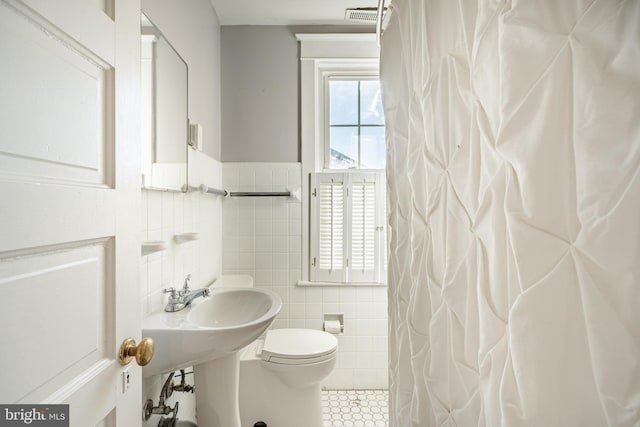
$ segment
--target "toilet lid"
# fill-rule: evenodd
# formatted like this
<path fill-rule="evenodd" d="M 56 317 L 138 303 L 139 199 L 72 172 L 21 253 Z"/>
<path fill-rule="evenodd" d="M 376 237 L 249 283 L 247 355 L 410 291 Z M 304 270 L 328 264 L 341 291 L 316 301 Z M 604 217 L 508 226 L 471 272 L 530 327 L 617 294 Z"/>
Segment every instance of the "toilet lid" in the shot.
<path fill-rule="evenodd" d="M 296 364 L 317 362 L 331 357 L 336 352 L 337 346 L 337 340 L 335 336 L 323 331 L 307 329 L 277 329 L 267 331 L 261 356 L 262 360 L 280 363 Z"/>

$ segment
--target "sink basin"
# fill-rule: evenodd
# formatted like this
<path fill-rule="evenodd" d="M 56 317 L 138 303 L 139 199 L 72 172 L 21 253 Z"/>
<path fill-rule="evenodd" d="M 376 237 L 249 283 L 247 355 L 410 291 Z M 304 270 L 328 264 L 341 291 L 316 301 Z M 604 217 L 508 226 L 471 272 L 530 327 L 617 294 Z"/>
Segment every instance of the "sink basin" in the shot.
<path fill-rule="evenodd" d="M 172 313 L 160 311 L 151 314 L 143 320 L 143 336 L 151 337 L 155 344 L 155 353 L 151 362 L 142 368 L 144 377 L 172 371 L 227 356 L 236 352 L 259 337 L 270 325 L 281 309 L 282 303 L 280 296 L 269 290 L 254 288 L 211 288 L 210 295 L 205 298 L 198 298 L 186 309 Z"/>

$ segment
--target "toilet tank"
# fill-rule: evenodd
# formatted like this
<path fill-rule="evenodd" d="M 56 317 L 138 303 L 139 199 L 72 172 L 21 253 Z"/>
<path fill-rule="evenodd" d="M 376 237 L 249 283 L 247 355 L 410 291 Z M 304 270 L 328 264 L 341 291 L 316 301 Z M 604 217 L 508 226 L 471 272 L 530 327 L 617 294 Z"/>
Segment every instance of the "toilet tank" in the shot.
<path fill-rule="evenodd" d="M 213 287 L 218 288 L 228 287 L 241 288 L 250 288 L 254 286 L 254 281 L 252 276 L 243 274 L 238 274 L 236 275 L 223 275 L 218 278 L 212 285 Z"/>

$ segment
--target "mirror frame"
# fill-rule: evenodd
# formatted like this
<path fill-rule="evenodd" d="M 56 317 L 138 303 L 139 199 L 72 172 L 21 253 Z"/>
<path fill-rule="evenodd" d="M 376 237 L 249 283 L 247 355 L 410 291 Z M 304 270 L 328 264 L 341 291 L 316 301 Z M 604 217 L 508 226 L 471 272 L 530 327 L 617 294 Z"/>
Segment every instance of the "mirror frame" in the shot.
<path fill-rule="evenodd" d="M 187 62 L 161 30 L 145 11 L 141 9 L 140 14 L 140 41 L 142 46 L 142 37 L 146 35 L 143 31 L 143 24 L 146 20 L 154 30 L 154 34 L 158 37 L 162 38 L 183 64 L 185 68 L 185 82 L 186 88 L 184 101 L 186 114 L 185 121 L 184 156 L 184 162 L 178 162 L 180 169 L 170 173 L 166 171 L 162 173 L 158 170 L 160 165 L 172 165 L 174 163 L 166 162 L 157 162 L 155 153 L 157 141 L 157 136 L 146 141 L 142 141 L 143 144 L 150 143 L 151 147 L 147 149 L 150 155 L 145 160 L 144 155 L 144 147 L 141 148 L 141 172 L 143 176 L 143 182 L 142 189 L 151 190 L 188 193 L 188 182 L 189 135 L 190 131 L 189 110 L 189 67 Z M 155 135 L 157 133 L 156 118 L 154 115 L 151 126 Z M 148 170 L 149 178 L 144 177 L 144 169 Z M 142 85 L 142 65 L 141 67 L 141 87 Z M 159 180 L 158 174 L 163 175 Z M 143 113 L 141 108 L 141 122 Z M 141 127 L 141 141 L 142 139 L 142 125 Z M 154 77 L 156 73 L 154 68 Z M 154 91 L 156 90 L 154 82 Z M 152 95 L 155 97 L 155 91 Z M 160 179 L 161 183 L 157 183 Z M 170 169 L 169 166 L 165 169 Z"/>

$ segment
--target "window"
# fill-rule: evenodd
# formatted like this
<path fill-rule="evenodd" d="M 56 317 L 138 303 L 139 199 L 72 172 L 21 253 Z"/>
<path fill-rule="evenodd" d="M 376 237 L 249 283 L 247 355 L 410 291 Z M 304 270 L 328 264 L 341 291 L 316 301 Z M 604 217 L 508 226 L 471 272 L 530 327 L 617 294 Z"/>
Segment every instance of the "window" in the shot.
<path fill-rule="evenodd" d="M 384 169 L 386 157 L 384 125 L 384 118 L 380 93 L 380 85 L 379 80 L 329 76 L 328 81 L 328 101 L 329 111 L 327 124 L 329 129 L 325 134 L 327 138 L 325 156 L 325 169 L 347 169 L 351 168 L 366 169 Z"/>
<path fill-rule="evenodd" d="M 328 284 L 385 284 L 386 266 L 385 161 L 384 120 L 378 79 L 379 49 L 373 34 L 297 34 L 301 47 L 301 148 L 303 183 L 302 218 L 303 260 L 301 285 Z"/>
<path fill-rule="evenodd" d="M 319 172 L 311 175 L 311 280 L 323 282 L 358 283 L 384 283 L 385 268 L 384 259 L 385 235 L 384 231 L 385 209 L 384 176 L 382 172 Z"/>

